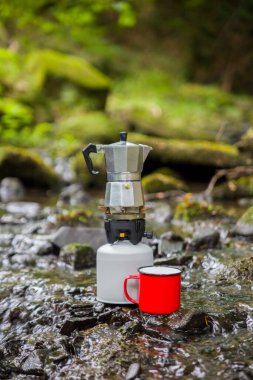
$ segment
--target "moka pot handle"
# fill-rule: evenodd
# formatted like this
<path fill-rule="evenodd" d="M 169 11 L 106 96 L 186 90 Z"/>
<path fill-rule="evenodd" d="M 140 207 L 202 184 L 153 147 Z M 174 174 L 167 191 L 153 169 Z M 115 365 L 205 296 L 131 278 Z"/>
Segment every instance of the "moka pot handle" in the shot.
<path fill-rule="evenodd" d="M 99 171 L 94 170 L 93 163 L 90 156 L 90 153 L 97 153 L 97 148 L 95 144 L 89 143 L 82 151 L 87 167 L 90 173 L 90 174 L 94 175 L 98 175 L 99 173 Z"/>

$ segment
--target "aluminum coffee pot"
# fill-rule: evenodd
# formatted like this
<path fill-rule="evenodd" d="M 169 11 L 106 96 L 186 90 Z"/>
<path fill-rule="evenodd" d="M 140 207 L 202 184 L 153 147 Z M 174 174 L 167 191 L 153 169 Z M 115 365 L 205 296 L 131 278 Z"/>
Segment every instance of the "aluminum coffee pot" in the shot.
<path fill-rule="evenodd" d="M 133 244 L 137 244 L 145 233 L 144 197 L 141 182 L 141 173 L 143 169 L 143 164 L 152 148 L 148 145 L 138 144 L 127 142 L 127 132 L 120 132 L 120 141 L 115 143 L 106 145 L 94 144 L 88 144 L 83 151 L 83 155 L 89 171 L 93 175 L 98 175 L 99 171 L 94 170 L 93 164 L 90 155 L 92 153 L 104 153 L 107 176 L 107 180 L 104 207 L 105 207 L 105 227 L 108 241 L 112 243 L 117 240 L 122 240 L 126 239 L 130 240 Z"/>

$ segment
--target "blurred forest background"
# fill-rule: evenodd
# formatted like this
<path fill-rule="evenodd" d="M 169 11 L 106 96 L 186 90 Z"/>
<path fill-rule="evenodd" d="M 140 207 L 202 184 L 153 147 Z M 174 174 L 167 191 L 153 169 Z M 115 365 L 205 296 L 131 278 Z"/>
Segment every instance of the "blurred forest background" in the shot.
<path fill-rule="evenodd" d="M 188 188 L 187 181 L 207 182 L 217 169 L 252 165 L 253 127 L 253 110 L 252 106 L 253 86 L 253 2 L 249 0 L 234 1 L 226 0 L 212 2 L 204 0 L 159 1 L 155 0 L 124 1 L 108 0 L 36 0 L 2 0 L 0 5 L 0 178 L 17 176 L 25 185 L 46 188 L 52 188 L 63 181 L 69 183 L 82 180 L 86 187 L 104 185 L 104 179 L 91 178 L 84 166 L 81 150 L 88 142 L 107 143 L 118 141 L 120 130 L 129 131 L 129 141 L 151 145 L 154 149 L 145 168 L 144 188 L 148 192 L 153 192 Z M 250 170 L 236 175 L 218 188 L 217 197 L 253 196 L 253 178 Z M 103 167 L 102 157 L 97 157 L 95 165 Z"/>

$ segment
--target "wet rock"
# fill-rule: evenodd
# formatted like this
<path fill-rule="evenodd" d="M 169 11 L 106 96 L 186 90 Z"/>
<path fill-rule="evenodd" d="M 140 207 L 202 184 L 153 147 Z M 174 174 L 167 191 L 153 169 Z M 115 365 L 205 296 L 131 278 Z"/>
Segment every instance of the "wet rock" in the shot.
<path fill-rule="evenodd" d="M 100 313 L 104 310 L 105 306 L 105 304 L 101 302 L 97 302 L 94 306 L 94 312 L 99 313 Z"/>
<path fill-rule="evenodd" d="M 166 254 L 171 254 L 181 252 L 184 248 L 184 239 L 180 236 L 171 231 L 170 231 L 163 233 L 160 237 L 160 239 L 158 247 L 158 253 L 159 255 Z"/>
<path fill-rule="evenodd" d="M 24 215 L 27 217 L 36 217 L 40 209 L 40 205 L 38 203 L 34 202 L 9 202 L 6 207 L 6 211 L 13 214 L 19 214 Z"/>
<path fill-rule="evenodd" d="M 186 265 L 191 262 L 192 262 L 193 258 L 193 256 L 191 255 L 181 255 L 183 256 L 178 256 L 166 258 L 159 258 L 154 260 L 154 265 L 157 266 L 164 265 L 175 266 L 179 266 Z"/>
<path fill-rule="evenodd" d="M 12 234 L 6 233 L 8 234 L 0 234 L 0 247 L 6 247 L 10 246 L 12 241 L 14 237 L 14 235 Z"/>
<path fill-rule="evenodd" d="M 229 283 L 233 283 L 237 280 L 242 280 L 253 281 L 253 257 L 248 257 L 250 258 L 238 259 L 236 260 L 232 263 L 224 268 L 223 269 L 219 275 L 221 279 L 225 282 Z"/>
<path fill-rule="evenodd" d="M 189 333 L 197 333 L 203 331 L 207 329 L 210 330 L 210 328 L 208 324 L 208 316 L 209 315 L 204 312 L 200 312 L 196 310 L 192 309 L 193 310 L 186 310 L 181 313 L 181 312 L 174 313 L 169 316 L 168 319 L 168 326 L 173 330 L 183 331 Z"/>
<path fill-rule="evenodd" d="M 16 235 L 14 239 L 12 241 L 12 246 L 14 253 L 23 254 L 35 255 L 39 255 L 39 256 L 57 253 L 58 250 L 54 247 L 52 243 L 46 240 L 40 239 L 33 239 L 27 236 L 21 235 Z"/>
<path fill-rule="evenodd" d="M 0 219 L 0 224 L 5 225 L 24 225 L 27 221 L 27 219 L 23 216 L 14 215 L 8 214 L 4 214 Z"/>
<path fill-rule="evenodd" d="M 87 244 L 74 243 L 70 243 L 63 247 L 60 252 L 60 259 L 67 264 L 72 266 L 74 270 L 81 270 L 87 268 L 89 268 L 95 266 L 96 260 L 96 256 L 94 250 Z"/>
<path fill-rule="evenodd" d="M 206 249 L 212 249 L 220 246 L 220 235 L 218 231 L 213 231 L 213 232 L 205 234 L 192 240 L 192 241 L 187 244 L 186 249 L 188 251 L 200 251 Z"/>
<path fill-rule="evenodd" d="M 62 335 L 66 335 L 69 336 L 75 330 L 84 330 L 93 327 L 97 324 L 98 321 L 96 317 L 87 317 L 83 318 L 72 318 L 68 319 L 64 322 L 62 328 L 61 326 L 60 332 Z"/>
<path fill-rule="evenodd" d="M 15 201 L 20 199 L 24 196 L 25 192 L 25 189 L 22 183 L 18 178 L 6 177 L 1 181 L 0 186 L 0 198 L 2 202 L 6 202 Z"/>
<path fill-rule="evenodd" d="M 85 243 L 90 245 L 95 251 L 102 245 L 107 243 L 107 238 L 106 240 L 105 232 L 103 228 L 79 227 L 71 227 L 63 226 L 58 230 L 52 238 L 52 242 L 57 246 L 61 248 L 66 245 L 70 243 L 78 243 L 83 244 Z"/>
<path fill-rule="evenodd" d="M 142 329 L 142 324 L 138 321 L 129 321 L 124 324 L 124 325 L 120 327 L 119 331 L 125 336 L 131 336 L 132 338 L 133 334 L 134 334 L 142 332 L 143 328 Z"/>
<path fill-rule="evenodd" d="M 253 206 L 246 211 L 238 221 L 233 232 L 234 234 L 243 236 L 248 237 L 253 237 Z"/>
<path fill-rule="evenodd" d="M 30 353 L 26 359 L 25 359 L 21 365 L 21 368 L 22 372 L 28 375 L 33 375 L 42 376 L 44 373 L 43 369 L 44 365 L 44 362 L 46 351 L 42 349 L 38 349 Z"/>
<path fill-rule="evenodd" d="M 141 368 L 140 363 L 132 363 L 129 367 L 126 374 L 125 379 L 128 380 L 132 380 L 136 378 L 140 373 L 141 372 Z"/>
<path fill-rule="evenodd" d="M 57 202 L 57 207 L 61 207 L 65 205 L 69 205 L 74 206 L 82 204 L 87 202 L 90 198 L 90 196 L 83 189 L 82 185 L 80 184 L 73 184 L 69 186 L 63 189 L 64 190 L 60 193 L 59 198 Z"/>

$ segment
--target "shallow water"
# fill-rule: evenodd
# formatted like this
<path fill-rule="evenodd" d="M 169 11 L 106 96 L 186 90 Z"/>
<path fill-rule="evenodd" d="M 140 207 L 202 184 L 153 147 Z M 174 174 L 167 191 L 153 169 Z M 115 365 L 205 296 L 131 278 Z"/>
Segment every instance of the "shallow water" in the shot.
<path fill-rule="evenodd" d="M 152 316 L 141 314 L 134 306 L 120 308 L 108 306 L 98 311 L 95 296 L 95 268 L 77 272 L 59 262 L 57 255 L 40 256 L 32 265 L 12 265 L 11 259 L 15 256 L 8 245 L 1 247 L 2 263 L 0 273 L 0 379 L 124 379 L 130 364 L 135 363 L 140 366 L 137 377 L 144 379 L 162 379 L 166 378 L 193 379 L 251 379 L 253 375 L 253 288 L 252 279 L 230 277 L 229 267 L 239 258 L 253 257 L 253 243 L 238 239 L 228 239 L 226 233 L 234 221 L 217 220 L 181 225 L 171 225 L 165 214 L 171 206 L 167 204 L 166 209 L 161 205 L 162 212 L 158 219 L 153 212 L 149 218 L 149 225 L 154 227 L 157 235 L 172 228 L 189 239 L 199 229 L 206 229 L 215 226 L 223 236 L 221 248 L 198 252 L 190 252 L 191 258 L 187 265 L 182 266 L 182 292 L 181 313 L 172 316 Z M 32 220 L 25 220 L 22 225 L 4 223 L 1 233 L 21 233 Z M 172 253 L 168 250 L 167 257 L 180 256 L 185 253 Z M 48 214 L 43 212 L 38 220 L 42 223 Z M 240 207 L 232 205 L 234 213 L 240 213 Z M 62 333 L 70 329 L 69 335 Z M 185 318 L 191 322 L 183 323 Z M 77 320 L 75 327 L 71 326 Z"/>

